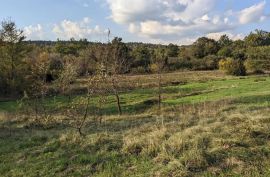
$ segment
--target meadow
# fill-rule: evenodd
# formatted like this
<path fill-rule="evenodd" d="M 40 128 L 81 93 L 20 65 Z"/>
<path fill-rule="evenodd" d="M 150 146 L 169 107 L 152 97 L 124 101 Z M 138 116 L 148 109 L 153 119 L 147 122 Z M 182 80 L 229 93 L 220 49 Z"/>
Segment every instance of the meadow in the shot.
<path fill-rule="evenodd" d="M 92 176 L 105 177 L 113 176 L 117 177 L 124 176 L 155 176 L 159 177 L 176 176 L 204 176 L 208 177 L 221 176 L 245 176 L 249 177 L 270 176 L 270 75 L 251 75 L 242 77 L 226 76 L 220 71 L 188 71 L 184 72 L 169 73 L 162 76 L 162 102 L 161 113 L 158 109 L 157 102 L 156 75 L 125 76 L 120 82 L 124 85 L 130 84 L 122 90 L 120 95 L 123 114 L 119 117 L 115 103 L 114 95 L 106 95 L 106 102 L 101 109 L 103 117 L 101 122 L 95 121 L 93 115 L 89 115 L 83 128 L 84 136 L 80 136 L 74 128 L 66 126 L 62 121 L 57 121 L 67 106 L 68 98 L 64 96 L 46 97 L 44 103 L 48 110 L 53 110 L 57 104 L 58 109 L 52 115 L 56 121 L 50 122 L 44 126 L 35 124 L 27 119 L 27 115 L 23 115 L 20 111 L 20 101 L 8 100 L 0 102 L 0 176 Z M 79 94 L 79 91 L 84 90 L 88 78 L 80 78 L 73 85 L 75 95 L 71 99 L 76 102 L 84 98 L 85 94 Z M 94 95 L 89 103 L 93 105 L 99 100 Z M 90 112 L 92 113 L 96 108 L 92 106 Z"/>

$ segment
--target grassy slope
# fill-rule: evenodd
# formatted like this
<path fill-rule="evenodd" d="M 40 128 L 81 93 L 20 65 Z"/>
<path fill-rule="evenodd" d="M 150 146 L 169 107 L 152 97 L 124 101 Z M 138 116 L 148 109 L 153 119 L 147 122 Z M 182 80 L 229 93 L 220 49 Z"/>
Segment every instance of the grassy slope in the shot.
<path fill-rule="evenodd" d="M 247 77 L 243 78 L 233 78 L 226 80 L 213 80 L 201 82 L 193 82 L 185 85 L 164 87 L 164 108 L 162 116 L 155 116 L 155 108 L 145 102 L 155 98 L 154 89 L 141 89 L 120 95 L 125 108 L 125 115 L 120 117 L 113 115 L 116 111 L 113 101 L 114 97 L 109 97 L 109 102 L 104 111 L 112 115 L 107 117 L 106 123 L 99 125 L 89 121 L 84 130 L 87 134 L 86 138 L 79 137 L 72 129 L 57 127 L 46 130 L 39 128 L 26 129 L 28 123 L 21 121 L 5 122 L 6 115 L 2 115 L 0 134 L 0 173 L 4 176 L 253 176 L 270 176 L 270 169 L 270 117 L 270 78 L 264 77 Z M 0 110 L 12 111 L 16 102 L 1 102 Z M 54 99 L 49 99 L 45 102 L 52 107 L 52 103 L 65 104 L 65 98 L 59 97 Z M 164 118 L 164 126 L 160 125 Z M 145 110 L 148 105 L 149 110 Z"/>

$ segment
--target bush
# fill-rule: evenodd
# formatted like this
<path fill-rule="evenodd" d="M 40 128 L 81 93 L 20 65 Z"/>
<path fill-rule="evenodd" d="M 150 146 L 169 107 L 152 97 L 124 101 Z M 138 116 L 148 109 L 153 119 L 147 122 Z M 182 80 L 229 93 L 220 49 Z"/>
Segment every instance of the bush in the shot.
<path fill-rule="evenodd" d="M 200 59 L 196 58 L 192 59 L 191 62 L 192 70 L 211 70 L 218 69 L 218 63 L 219 57 L 218 57 L 214 55 L 209 55 L 205 57 Z"/>
<path fill-rule="evenodd" d="M 263 70 L 262 64 L 259 62 L 255 60 L 247 59 L 249 60 L 246 60 L 244 64 L 247 70 L 253 73 L 260 74 L 264 73 Z"/>
<path fill-rule="evenodd" d="M 239 60 L 235 60 L 231 58 L 226 58 L 228 59 L 224 59 L 220 60 L 219 65 L 219 69 L 223 71 L 225 71 L 226 74 L 238 76 L 242 76 L 246 75 L 246 69 L 243 63 L 243 61 Z"/>
<path fill-rule="evenodd" d="M 214 55 L 210 55 L 203 58 L 205 64 L 204 65 L 204 69 L 209 70 L 211 70 L 218 69 L 218 65 L 219 57 L 218 57 Z"/>
<path fill-rule="evenodd" d="M 217 56 L 226 57 L 231 57 L 232 55 L 232 51 L 231 47 L 224 47 L 220 49 L 217 54 L 219 55 Z"/>
<path fill-rule="evenodd" d="M 168 66 L 170 71 L 180 70 L 184 70 L 186 69 L 191 70 L 192 68 L 192 64 L 190 60 L 191 59 L 176 58 L 173 62 L 169 62 Z"/>
<path fill-rule="evenodd" d="M 146 67 L 138 66 L 140 67 L 133 68 L 131 72 L 133 74 L 144 74 L 149 73 L 148 69 L 144 68 Z"/>

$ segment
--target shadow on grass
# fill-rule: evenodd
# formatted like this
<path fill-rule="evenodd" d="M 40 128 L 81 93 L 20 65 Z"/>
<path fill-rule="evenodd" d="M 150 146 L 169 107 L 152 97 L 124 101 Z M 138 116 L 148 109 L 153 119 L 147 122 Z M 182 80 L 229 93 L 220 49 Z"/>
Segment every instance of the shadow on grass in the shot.
<path fill-rule="evenodd" d="M 147 116 L 149 117 L 143 117 L 127 119 L 123 119 L 111 121 L 105 121 L 101 124 L 96 123 L 94 122 L 88 123 L 85 127 L 85 132 L 86 130 L 88 134 L 101 133 L 109 132 L 113 133 L 125 131 L 136 128 L 140 128 L 139 127 L 144 125 L 149 124 L 156 122 L 156 118 L 151 116 Z"/>
<path fill-rule="evenodd" d="M 156 104 L 157 104 L 157 100 L 153 99 L 150 99 L 143 101 L 133 104 L 125 105 L 121 105 L 123 114 L 131 115 L 138 114 L 142 113 L 150 109 Z M 101 113 L 104 115 L 118 115 L 118 109 L 116 103 L 115 104 L 107 106 L 101 109 Z M 98 108 L 96 107 L 92 107 L 91 109 L 92 112 Z"/>
<path fill-rule="evenodd" d="M 263 104 L 268 103 L 269 107 L 270 105 L 270 95 L 255 95 L 253 96 L 247 96 L 239 98 L 234 101 L 234 103 L 243 104 Z"/>

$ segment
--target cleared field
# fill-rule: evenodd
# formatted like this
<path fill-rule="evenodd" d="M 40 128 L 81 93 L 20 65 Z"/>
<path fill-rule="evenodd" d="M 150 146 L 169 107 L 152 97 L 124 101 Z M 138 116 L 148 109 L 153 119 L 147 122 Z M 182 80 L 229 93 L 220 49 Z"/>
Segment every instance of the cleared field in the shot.
<path fill-rule="evenodd" d="M 270 176 L 270 82 L 269 76 L 223 77 L 223 73 L 215 72 L 185 72 L 165 75 L 164 79 L 162 111 L 161 115 L 157 115 L 155 80 L 155 76 L 129 76 L 129 80 L 140 80 L 143 84 L 128 91 L 123 91 L 120 96 L 123 107 L 124 115 L 118 116 L 113 95 L 108 97 L 107 103 L 103 108 L 104 120 L 101 124 L 94 122 L 90 116 L 84 128 L 85 137 L 81 137 L 74 129 L 63 126 L 60 122 L 47 127 L 35 126 L 15 113 L 19 104 L 14 101 L 0 103 L 0 175 L 5 176 L 136 176 L 247 176 L 253 177 L 260 176 Z M 46 99 L 47 108 L 53 108 L 57 104 L 60 108 L 55 116 L 59 116 L 66 106 L 67 98 L 60 96 Z M 83 95 L 72 97 L 73 101 L 80 100 Z M 91 104 L 95 104 L 98 98 L 92 97 Z M 83 85 L 84 79 L 77 82 Z"/>

